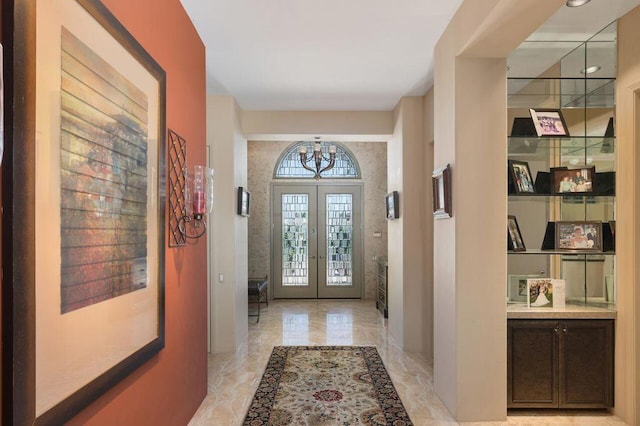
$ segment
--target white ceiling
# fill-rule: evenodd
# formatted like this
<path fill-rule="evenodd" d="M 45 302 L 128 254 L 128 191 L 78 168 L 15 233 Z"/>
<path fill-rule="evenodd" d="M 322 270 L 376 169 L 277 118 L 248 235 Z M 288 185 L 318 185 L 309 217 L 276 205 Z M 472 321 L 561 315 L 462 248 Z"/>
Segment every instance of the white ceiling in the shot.
<path fill-rule="evenodd" d="M 213 0 L 181 0 L 206 46 L 207 90 L 209 94 L 229 94 L 234 96 L 242 108 L 248 110 L 392 110 L 402 96 L 423 94 L 433 81 L 433 48 L 462 0 Z"/>
<path fill-rule="evenodd" d="M 209 94 L 228 94 L 234 96 L 244 110 L 392 110 L 402 96 L 423 94 L 431 86 L 433 78 L 433 47 L 463 0 L 401 0 L 393 2 L 380 0 L 181 0 L 206 46 L 207 90 Z M 571 50 L 577 43 L 563 43 L 556 46 L 531 42 L 550 41 L 584 41 L 613 21 L 639 4 L 640 0 L 594 0 L 578 8 L 563 7 L 538 30 L 509 59 L 510 75 L 526 74 L 532 76 L 532 67 L 543 71 Z"/>

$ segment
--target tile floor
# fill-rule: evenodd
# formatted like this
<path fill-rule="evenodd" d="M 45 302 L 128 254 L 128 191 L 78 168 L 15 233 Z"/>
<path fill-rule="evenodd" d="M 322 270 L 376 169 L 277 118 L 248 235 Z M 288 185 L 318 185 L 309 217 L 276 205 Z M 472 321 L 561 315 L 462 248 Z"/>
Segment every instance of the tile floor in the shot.
<path fill-rule="evenodd" d="M 208 394 L 189 424 L 193 426 L 216 425 L 230 426 L 241 425 L 273 347 L 277 345 L 375 345 L 415 426 L 458 425 L 434 393 L 432 385 L 432 367 L 425 357 L 419 354 L 402 352 L 388 332 L 386 322 L 375 308 L 375 303 L 370 301 L 271 301 L 268 308 L 261 309 L 260 323 L 256 323 L 256 317 L 249 317 L 249 337 L 235 354 L 211 354 L 209 358 L 208 381 Z M 510 416 L 507 422 L 487 423 L 464 423 L 468 425 L 494 424 L 499 425 L 584 425 L 593 426 L 624 425 L 621 420 L 613 416 L 593 414 L 586 416 L 582 413 L 574 415 L 535 415 L 525 414 Z"/>

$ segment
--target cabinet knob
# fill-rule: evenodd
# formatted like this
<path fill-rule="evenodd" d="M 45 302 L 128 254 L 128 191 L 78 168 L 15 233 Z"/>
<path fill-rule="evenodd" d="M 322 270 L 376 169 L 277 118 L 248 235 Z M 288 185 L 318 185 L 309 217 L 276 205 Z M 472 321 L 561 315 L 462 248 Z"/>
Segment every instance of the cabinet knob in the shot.
<path fill-rule="evenodd" d="M 567 333 L 568 331 L 567 325 L 563 325 L 562 330 L 564 333 Z"/>
<path fill-rule="evenodd" d="M 559 325 L 556 325 L 553 330 L 555 330 L 553 331 L 557 334 L 559 334 L 560 329 Z"/>

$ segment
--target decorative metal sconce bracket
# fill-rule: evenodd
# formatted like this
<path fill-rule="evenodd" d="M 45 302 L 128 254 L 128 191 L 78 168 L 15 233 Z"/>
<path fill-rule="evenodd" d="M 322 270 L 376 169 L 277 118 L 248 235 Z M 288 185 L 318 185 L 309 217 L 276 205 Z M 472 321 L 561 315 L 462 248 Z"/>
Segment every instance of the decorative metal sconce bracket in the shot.
<path fill-rule="evenodd" d="M 169 140 L 168 148 L 169 166 L 169 195 L 168 199 L 170 208 L 169 215 L 169 247 L 185 246 L 188 238 L 181 228 L 184 218 L 186 210 L 186 203 L 185 199 L 186 191 L 186 178 L 185 171 L 187 166 L 186 161 L 186 140 L 170 129 L 168 130 Z"/>
<path fill-rule="evenodd" d="M 195 239 L 202 237 L 205 233 L 207 229 L 207 224 L 202 218 L 198 219 L 185 214 L 180 219 L 178 223 L 179 230 L 184 238 L 188 238 Z M 188 226 L 190 222 L 193 222 L 192 226 Z"/>

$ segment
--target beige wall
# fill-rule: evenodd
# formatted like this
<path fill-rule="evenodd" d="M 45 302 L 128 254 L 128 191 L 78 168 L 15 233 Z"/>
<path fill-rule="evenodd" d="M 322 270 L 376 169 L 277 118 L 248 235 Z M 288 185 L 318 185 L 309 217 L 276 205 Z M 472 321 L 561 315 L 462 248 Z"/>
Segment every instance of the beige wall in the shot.
<path fill-rule="evenodd" d="M 388 235 L 388 306 L 389 316 L 388 327 L 391 334 L 402 347 L 404 339 L 403 332 L 403 293 L 404 285 L 403 274 L 404 270 L 403 265 L 404 252 L 403 235 L 403 226 L 406 206 L 405 195 L 402 190 L 404 178 L 403 171 L 402 140 L 404 112 L 401 103 L 394 110 L 394 120 L 395 124 L 393 134 L 388 143 L 387 156 L 387 183 L 388 191 L 398 191 L 400 208 L 399 219 L 388 221 L 387 227 Z"/>
<path fill-rule="evenodd" d="M 242 126 L 244 133 L 249 140 L 304 140 L 317 135 L 330 136 L 334 135 L 339 136 L 344 140 L 369 141 L 387 141 L 393 130 L 393 116 L 391 111 L 244 111 L 242 115 Z"/>
<path fill-rule="evenodd" d="M 430 172 L 433 168 L 434 160 L 433 156 L 434 150 L 434 94 L 432 88 L 423 98 L 423 141 L 425 145 L 423 153 L 423 163 L 425 168 L 424 183 L 422 196 L 424 200 L 424 214 L 426 218 L 424 222 L 423 244 L 424 258 L 424 284 L 425 282 L 424 305 L 429 308 L 424 309 L 424 350 L 429 359 L 433 361 L 433 306 L 434 302 L 433 283 L 433 256 L 434 252 L 433 247 L 433 221 L 430 217 L 430 213 L 433 209 L 433 195 Z"/>
<path fill-rule="evenodd" d="M 210 147 L 210 163 L 214 170 L 214 205 L 208 230 L 210 249 L 210 336 L 212 352 L 234 352 L 246 337 L 248 332 L 247 306 L 247 258 L 248 236 L 246 219 L 237 215 L 235 210 L 237 186 L 247 186 L 247 142 L 240 130 L 240 111 L 234 99 L 229 96 L 207 96 L 207 143 Z M 219 273 L 224 276 L 223 282 L 218 281 Z"/>
<path fill-rule="evenodd" d="M 349 142 L 344 145 L 353 153 L 361 168 L 362 180 L 348 180 L 348 182 L 363 182 L 364 216 L 364 299 L 374 300 L 376 296 L 377 276 L 377 268 L 373 256 L 387 255 L 387 238 L 384 199 L 387 192 L 386 175 L 386 143 Z M 251 193 L 251 215 L 248 221 L 250 239 L 248 255 L 249 259 L 249 276 L 256 277 L 270 273 L 270 191 L 272 182 L 283 183 L 287 181 L 273 179 L 274 169 L 280 156 L 292 143 L 287 141 L 248 141 L 248 187 Z M 381 232 L 381 237 L 374 237 L 373 232 Z"/>
<path fill-rule="evenodd" d="M 638 149 L 636 136 L 640 130 L 640 38 L 640 8 L 636 8 L 620 19 L 618 23 L 618 75 L 616 85 L 616 137 L 617 174 L 616 185 L 616 214 L 617 228 L 624 231 L 616 233 L 617 291 L 616 351 L 615 363 L 616 367 L 615 384 L 615 413 L 631 425 L 640 424 L 640 398 L 638 394 L 640 383 L 640 368 L 638 362 L 640 351 L 640 316 L 637 311 L 640 304 L 640 291 L 636 290 L 640 279 L 639 255 L 640 231 L 639 225 L 640 211 L 637 204 L 640 199 L 640 149 Z"/>
<path fill-rule="evenodd" d="M 507 185 L 506 166 L 506 126 L 499 123 L 506 123 L 506 56 L 525 38 L 563 4 L 562 0 L 547 1 L 465 0 L 435 47 L 434 94 L 434 168 L 442 167 L 448 163 L 452 166 L 453 219 L 434 220 L 434 385 L 436 393 L 458 421 L 504 421 L 506 417 L 506 254 L 504 238 L 507 210 L 505 189 Z"/>
<path fill-rule="evenodd" d="M 406 97 L 401 99 L 394 112 L 395 126 L 393 135 L 388 145 L 388 191 L 398 190 L 400 197 L 400 219 L 388 222 L 389 241 L 388 246 L 389 269 L 388 276 L 389 329 L 392 335 L 404 350 L 412 352 L 429 352 L 429 330 L 431 326 L 428 320 L 432 308 L 428 304 L 428 281 L 426 277 L 425 246 L 425 221 L 430 219 L 425 201 L 426 168 L 424 162 L 426 146 L 423 124 L 424 118 L 423 99 L 419 97 Z"/>

